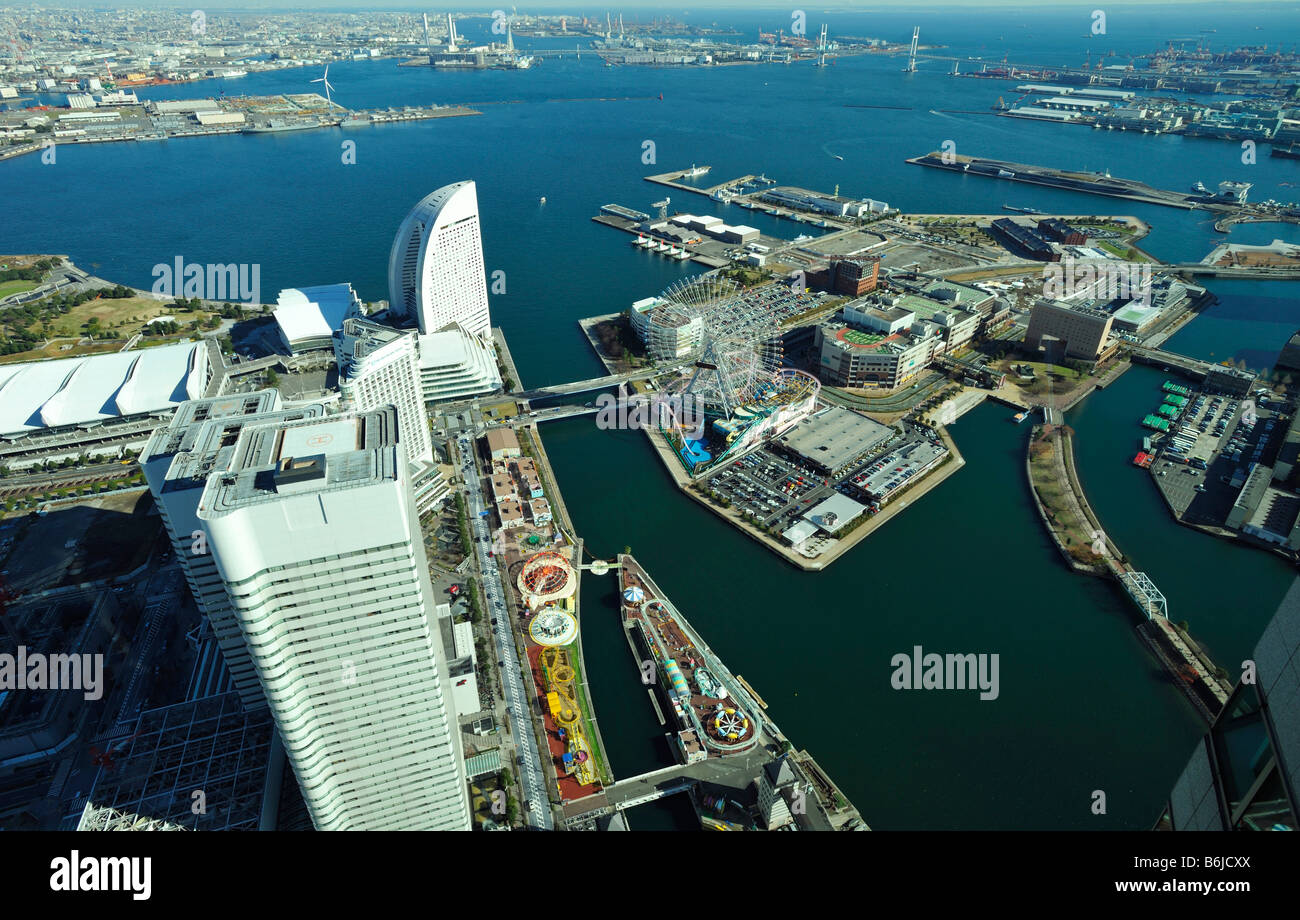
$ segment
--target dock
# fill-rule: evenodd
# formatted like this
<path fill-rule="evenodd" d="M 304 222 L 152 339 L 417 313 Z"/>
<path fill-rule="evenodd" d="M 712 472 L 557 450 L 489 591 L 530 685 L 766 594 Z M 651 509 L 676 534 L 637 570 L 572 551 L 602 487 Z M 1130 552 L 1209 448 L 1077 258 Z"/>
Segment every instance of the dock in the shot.
<path fill-rule="evenodd" d="M 1060 170 L 1054 168 L 992 159 L 931 152 L 922 156 L 906 159 L 906 163 L 969 175 L 1037 185 L 1189 210 L 1196 209 L 1239 213 L 1241 206 L 1214 200 L 1206 195 L 1176 192 L 1157 188 L 1135 180 L 1113 177 L 1106 173 Z"/>
<path fill-rule="evenodd" d="M 705 196 L 710 196 L 719 189 L 748 183 L 755 180 L 766 180 L 765 176 L 752 174 L 729 180 L 707 187 L 698 187 L 677 181 L 691 173 L 688 169 L 643 177 L 646 181 Z M 706 171 L 712 167 L 701 167 Z"/>
<path fill-rule="evenodd" d="M 759 705 L 764 710 L 768 709 L 768 705 L 762 698 L 746 680 L 743 676 L 737 674 L 736 677 L 737 682 L 740 683 Z"/>
<path fill-rule="evenodd" d="M 656 682 L 648 688 L 657 714 L 666 715 L 679 763 L 620 780 L 592 794 L 564 803 L 560 826 L 566 829 L 608 829 L 609 819 L 637 806 L 682 793 L 690 795 L 703 826 L 736 829 L 870 830 L 858 812 L 808 752 L 796 749 L 767 715 L 757 716 L 758 701 L 747 683 L 732 675 L 631 554 L 618 556 L 621 600 L 620 614 L 639 677 L 647 654 L 654 661 Z M 671 713 L 658 706 L 657 691 L 673 705 Z M 739 821 L 721 820 L 726 809 Z"/>

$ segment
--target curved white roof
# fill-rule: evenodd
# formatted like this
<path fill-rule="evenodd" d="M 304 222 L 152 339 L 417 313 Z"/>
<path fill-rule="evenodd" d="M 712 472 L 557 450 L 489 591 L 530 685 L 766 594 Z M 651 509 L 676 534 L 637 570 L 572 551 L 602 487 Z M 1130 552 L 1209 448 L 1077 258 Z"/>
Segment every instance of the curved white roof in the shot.
<path fill-rule="evenodd" d="M 68 426 L 169 409 L 180 403 L 203 395 L 208 360 L 206 347 L 201 343 L 187 342 L 132 351 L 0 366 L 0 434 L 16 434 L 51 427 Z"/>
<path fill-rule="evenodd" d="M 334 284 L 283 290 L 279 293 L 274 316 L 283 337 L 290 346 L 297 342 L 322 337 L 329 338 L 336 331 L 342 328 L 343 321 L 350 316 L 360 315 L 360 301 L 349 283 Z"/>
<path fill-rule="evenodd" d="M 488 297 L 479 224 L 476 185 L 471 179 L 444 186 L 429 194 L 416 204 L 400 225 L 390 251 L 389 274 L 389 310 L 396 319 L 416 319 L 420 333 L 434 333 L 452 322 L 459 322 L 474 335 L 487 335 L 490 328 Z"/>

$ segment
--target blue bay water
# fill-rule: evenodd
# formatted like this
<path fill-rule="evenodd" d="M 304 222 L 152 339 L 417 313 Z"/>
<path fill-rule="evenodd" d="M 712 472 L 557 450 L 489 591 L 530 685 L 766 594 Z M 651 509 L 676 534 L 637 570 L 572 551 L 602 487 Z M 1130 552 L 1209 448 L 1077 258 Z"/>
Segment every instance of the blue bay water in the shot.
<path fill-rule="evenodd" d="M 337 99 L 348 108 L 441 102 L 474 104 L 483 115 L 356 129 L 59 148 L 55 166 L 29 156 L 0 164 L 0 252 L 62 252 L 107 279 L 149 287 L 152 265 L 174 261 L 259 263 L 265 300 L 281 287 L 351 280 L 365 299 L 384 299 L 389 245 L 399 220 L 429 190 L 466 177 L 478 181 L 487 269 L 504 271 L 508 289 L 491 303 L 527 385 L 591 376 L 601 370 L 574 321 L 620 309 L 696 270 L 632 248 L 626 236 L 589 220 L 607 202 L 647 210 L 668 191 L 641 177 L 698 163 L 712 165 L 709 182 L 760 171 L 781 182 L 875 198 L 914 212 L 1000 213 L 1003 203 L 1076 213 L 1136 214 L 1154 226 L 1146 248 L 1164 259 L 1199 259 L 1225 237 L 1192 213 L 921 169 L 902 162 L 953 139 L 960 153 L 1100 170 L 1176 189 L 1233 178 L 1255 182 L 1254 197 L 1292 198 L 1300 163 L 1266 158 L 1246 167 L 1234 143 L 1126 134 L 997 118 L 989 110 L 1001 95 L 1012 100 L 1016 83 L 953 78 L 935 61 L 906 76 L 899 58 L 863 56 L 820 70 L 807 65 L 696 69 L 606 68 L 587 54 L 547 60 L 531 71 L 446 74 L 381 62 L 331 64 Z M 989 404 L 953 426 L 968 466 L 824 573 L 798 573 L 676 492 L 639 435 L 599 432 L 583 421 L 553 423 L 543 432 L 575 523 L 593 551 L 605 557 L 629 545 L 728 663 L 754 683 L 787 733 L 819 759 L 873 825 L 884 828 L 1148 828 L 1203 728 L 1136 637 L 1132 606 L 1109 585 L 1066 572 L 1032 511 L 1022 466 L 1026 429 Z M 1081 476 L 1106 529 L 1169 596 L 1171 608 L 1229 669 L 1247 655 L 1292 576 L 1278 559 L 1181 528 L 1170 520 L 1148 478 L 1128 464 L 1162 376 L 1139 367 L 1074 410 Z M 1170 34 L 1167 12 L 1116 8 L 1103 41 L 1087 36 L 1087 10 L 987 14 L 913 11 L 828 15 L 832 33 L 907 40 L 913 24 L 955 53 L 1060 65 L 1115 50 L 1118 60 L 1211 27 L 1223 45 L 1293 35 L 1292 16 L 1269 8 L 1193 6 Z M 598 715 L 616 773 L 627 775 L 662 764 L 668 755 L 608 600 L 614 583 L 584 579 L 584 645 Z M 1221 302 L 1174 337 L 1169 347 L 1201 357 L 1267 366 L 1300 321 L 1294 288 L 1281 283 L 1214 283 Z M 927 650 L 1000 653 L 1001 697 L 890 690 L 890 657 L 920 644 Z M 140 91 L 145 98 L 311 91 L 312 69 Z M 792 235 L 791 225 L 672 190 L 673 207 Z M 746 35 L 783 26 L 787 12 L 700 12 L 701 21 L 733 22 Z M 1233 229 L 1233 241 L 1300 240 L 1294 226 L 1260 225 Z M 1190 571 L 1223 573 L 1209 591 L 1185 580 Z M 1109 814 L 1093 816 L 1090 794 L 1108 792 Z M 343 165 L 341 143 L 356 141 L 356 165 Z M 654 141 L 657 163 L 642 163 L 643 141 Z"/>

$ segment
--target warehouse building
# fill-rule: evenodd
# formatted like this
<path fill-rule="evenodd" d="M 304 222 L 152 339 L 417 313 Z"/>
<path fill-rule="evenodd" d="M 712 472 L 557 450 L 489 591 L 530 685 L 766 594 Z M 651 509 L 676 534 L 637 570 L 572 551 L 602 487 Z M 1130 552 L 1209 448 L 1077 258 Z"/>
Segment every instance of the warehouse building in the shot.
<path fill-rule="evenodd" d="M 772 442 L 772 447 L 778 451 L 811 463 L 815 468 L 824 473 L 837 474 L 883 445 L 896 435 L 896 430 L 843 407 L 830 406 L 813 415 L 789 432 Z"/>

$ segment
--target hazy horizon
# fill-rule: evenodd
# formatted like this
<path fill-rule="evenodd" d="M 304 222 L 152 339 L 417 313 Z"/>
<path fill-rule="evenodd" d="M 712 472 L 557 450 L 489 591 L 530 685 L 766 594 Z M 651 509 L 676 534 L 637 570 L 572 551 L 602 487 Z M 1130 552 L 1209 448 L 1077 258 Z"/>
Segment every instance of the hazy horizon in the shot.
<path fill-rule="evenodd" d="M 322 11 L 357 12 L 404 12 L 410 10 L 467 15 L 488 15 L 496 9 L 513 10 L 517 14 L 570 12 L 580 14 L 652 11 L 679 17 L 702 13 L 750 13 L 756 10 L 803 9 L 810 14 L 869 14 L 878 10 L 937 10 L 995 8 L 1000 12 L 1078 9 L 1082 18 L 1089 18 L 1094 9 L 1106 11 L 1131 7 L 1159 7 L 1224 6 L 1223 0 L 1124 0 L 1118 3 L 1080 2 L 1076 0 L 1041 0 L 1031 3 L 1020 0 L 952 0 L 916 3 L 911 0 L 875 0 L 868 6 L 848 4 L 800 3 L 793 0 L 755 0 L 743 3 L 709 3 L 697 5 L 683 3 L 679 0 L 638 0 L 629 4 L 569 3 L 562 0 L 533 0 L 525 4 L 500 2 L 466 6 L 387 0 L 382 5 L 361 6 L 351 0 L 307 0 L 290 7 L 283 5 L 283 0 L 225 6 L 201 3 L 178 5 L 172 0 L 142 1 L 128 4 L 105 4 L 100 0 L 62 0 L 54 3 L 41 3 L 5 8 L 9 12 L 23 10 L 94 9 L 100 11 L 125 10 L 187 10 L 199 8 L 220 12 L 288 13 Z M 1275 7 L 1293 2 L 1289 0 L 1252 0 L 1248 3 L 1232 3 L 1235 9 L 1242 12 L 1253 7 Z"/>

